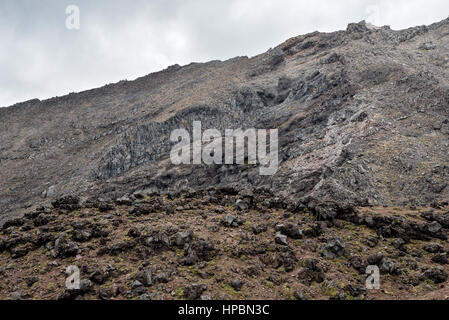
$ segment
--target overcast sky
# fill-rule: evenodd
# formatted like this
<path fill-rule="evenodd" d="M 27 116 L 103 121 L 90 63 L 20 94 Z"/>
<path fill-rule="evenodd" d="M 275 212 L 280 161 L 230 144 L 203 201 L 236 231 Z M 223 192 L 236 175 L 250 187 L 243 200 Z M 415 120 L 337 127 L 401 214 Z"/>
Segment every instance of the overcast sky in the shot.
<path fill-rule="evenodd" d="M 389 25 L 394 29 L 398 29 L 441 21 L 449 16 L 449 0 L 208 0 L 0 0 L 0 107 L 35 98 L 43 99 L 97 87 L 125 79 L 131 80 L 174 64 L 184 64 L 218 59 L 222 60 L 243 55 L 251 56 L 261 53 L 293 36 L 313 31 L 333 31 L 345 29 L 347 24 L 365 19 L 377 25 Z M 68 5 L 77 5 L 80 10 L 80 30 L 70 30 L 66 28 L 66 9 Z"/>

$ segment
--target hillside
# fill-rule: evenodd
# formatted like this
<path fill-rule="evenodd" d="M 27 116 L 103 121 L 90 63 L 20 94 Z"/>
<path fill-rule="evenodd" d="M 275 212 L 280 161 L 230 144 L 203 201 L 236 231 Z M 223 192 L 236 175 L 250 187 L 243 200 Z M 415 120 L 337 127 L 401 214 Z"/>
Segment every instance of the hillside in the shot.
<path fill-rule="evenodd" d="M 112 199 L 137 190 L 156 191 L 202 189 L 212 186 L 264 187 L 295 199 L 322 198 L 353 202 L 359 205 L 426 205 L 447 199 L 449 118 L 448 68 L 449 20 L 430 25 L 398 31 L 370 26 L 363 22 L 349 25 L 347 30 L 331 33 L 313 33 L 293 38 L 268 52 L 252 58 L 241 57 L 222 62 L 218 61 L 181 67 L 177 66 L 130 82 L 125 81 L 101 88 L 44 101 L 33 100 L 0 110 L 0 162 L 3 170 L 0 185 L 0 210 L 3 214 L 22 211 L 27 207 L 48 203 L 55 197 L 70 193 L 81 194 L 104 193 L 105 197 Z M 280 150 L 280 169 L 274 177 L 260 177 L 256 168 L 249 166 L 172 166 L 168 158 L 171 147 L 169 136 L 172 130 L 182 127 L 190 129 L 194 120 L 202 121 L 204 128 L 232 129 L 237 128 L 279 128 Z"/>
<path fill-rule="evenodd" d="M 449 207 L 449 19 L 434 24 L 397 31 L 360 22 L 348 25 L 347 30 L 330 33 L 316 32 L 291 38 L 277 47 L 255 57 L 238 57 L 230 60 L 177 66 L 134 80 L 43 101 L 33 100 L 0 109 L 0 163 L 2 170 L 0 186 L 0 298 L 167 299 L 447 299 Z M 174 165 L 170 160 L 172 130 L 184 128 L 191 132 L 194 121 L 201 121 L 203 129 L 279 129 L 279 170 L 272 176 L 262 176 L 255 165 Z M 70 265 L 79 266 L 84 280 L 82 290 L 65 290 L 65 269 Z M 377 265 L 381 272 L 381 291 L 364 290 L 366 266 Z"/>

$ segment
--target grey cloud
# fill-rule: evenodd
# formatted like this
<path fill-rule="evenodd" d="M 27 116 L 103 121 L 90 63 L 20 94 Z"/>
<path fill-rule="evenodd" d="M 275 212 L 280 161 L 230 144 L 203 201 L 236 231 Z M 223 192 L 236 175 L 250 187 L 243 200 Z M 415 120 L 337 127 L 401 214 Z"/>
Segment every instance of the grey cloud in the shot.
<path fill-rule="evenodd" d="M 76 91 L 88 89 L 124 79 L 132 79 L 164 68 L 175 63 L 184 64 L 245 55 L 251 56 L 265 51 L 292 36 L 317 30 L 332 31 L 345 28 L 348 23 L 367 19 L 376 24 L 389 25 L 395 29 L 430 23 L 446 18 L 449 11 L 449 2 L 445 0 L 345 0 L 341 1 L 327 0 L 169 0 L 92 0 L 3 0 L 0 5 L 0 107 L 33 98 L 43 99 Z M 65 7 L 70 4 L 79 5 L 81 12 L 81 31 L 70 31 L 65 28 Z"/>

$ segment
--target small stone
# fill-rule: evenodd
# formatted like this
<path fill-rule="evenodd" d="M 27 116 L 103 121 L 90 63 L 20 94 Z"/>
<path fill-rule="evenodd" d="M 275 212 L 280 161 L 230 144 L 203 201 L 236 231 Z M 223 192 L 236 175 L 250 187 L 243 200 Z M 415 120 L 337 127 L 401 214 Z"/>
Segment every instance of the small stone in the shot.
<path fill-rule="evenodd" d="M 429 269 L 424 272 L 422 276 L 427 279 L 431 280 L 438 284 L 446 281 L 448 277 L 448 274 L 445 272 L 443 267 L 439 267 L 435 268 Z"/>
<path fill-rule="evenodd" d="M 238 279 L 236 279 L 230 282 L 230 286 L 237 291 L 240 291 L 243 285 L 244 284 L 242 280 Z"/>
<path fill-rule="evenodd" d="M 236 227 L 237 225 L 237 217 L 230 215 L 225 215 L 227 216 L 223 217 L 221 222 L 222 224 L 223 225 L 227 227 Z"/>
<path fill-rule="evenodd" d="M 145 293 L 145 294 L 140 295 L 138 299 L 142 301 L 148 301 L 153 300 L 154 296 L 154 294 Z"/>
<path fill-rule="evenodd" d="M 156 283 L 166 283 L 170 282 L 170 277 L 168 273 L 162 272 L 156 275 L 154 280 L 155 280 Z"/>
<path fill-rule="evenodd" d="M 10 298 L 10 300 L 21 300 L 22 296 L 20 292 L 18 291 L 14 291 L 16 292 L 11 293 Z"/>
<path fill-rule="evenodd" d="M 82 279 L 80 282 L 80 289 L 81 293 L 86 293 L 90 292 L 93 286 L 91 281 L 86 279 Z"/>
<path fill-rule="evenodd" d="M 116 204 L 122 206 L 120 205 L 128 206 L 132 205 L 133 202 L 132 201 L 129 197 L 125 196 L 120 198 L 115 201 Z"/>
<path fill-rule="evenodd" d="M 145 269 L 147 270 L 142 270 L 137 273 L 135 277 L 135 280 L 139 282 L 142 285 L 147 287 L 152 285 L 152 270 L 150 269 Z"/>
<path fill-rule="evenodd" d="M 135 227 L 134 227 L 130 229 L 128 233 L 128 237 L 129 236 L 133 238 L 137 238 L 140 237 L 141 234 L 139 230 Z"/>
<path fill-rule="evenodd" d="M 81 242 L 86 242 L 90 240 L 92 236 L 92 233 L 88 230 L 74 230 L 72 238 L 74 241 Z"/>
<path fill-rule="evenodd" d="M 252 226 L 252 230 L 255 235 L 258 235 L 267 231 L 268 229 L 267 225 L 263 224 L 257 224 L 259 225 L 254 225 Z"/>
<path fill-rule="evenodd" d="M 446 254 L 438 254 L 432 258 L 432 261 L 436 263 L 438 263 L 444 265 L 449 264 L 449 261 Z"/>
<path fill-rule="evenodd" d="M 188 243 L 192 240 L 194 235 L 192 231 L 188 231 L 186 232 L 178 232 L 176 235 L 176 244 L 178 247 L 182 247 L 187 243 Z"/>
<path fill-rule="evenodd" d="M 386 259 L 383 259 L 381 263 L 379 268 L 381 273 L 384 274 L 392 274 L 392 275 L 396 274 L 398 270 L 397 269 L 395 263 Z"/>
<path fill-rule="evenodd" d="M 306 301 L 307 299 L 303 292 L 304 291 L 296 290 L 294 293 L 294 298 L 299 301 Z"/>
<path fill-rule="evenodd" d="M 247 202 L 243 200 L 240 199 L 236 201 L 236 208 L 240 211 L 247 211 L 249 208 L 249 206 Z"/>
<path fill-rule="evenodd" d="M 53 256 L 56 258 L 57 257 L 63 257 L 61 258 L 69 257 L 73 257 L 77 255 L 78 253 L 79 247 L 77 243 L 67 241 L 67 238 L 65 234 L 62 234 L 56 239 L 54 248 L 54 252 Z"/>
<path fill-rule="evenodd" d="M 427 229 L 431 235 L 437 235 L 441 232 L 442 228 L 442 226 L 437 222 L 435 221 L 429 224 L 428 223 Z"/>
<path fill-rule="evenodd" d="M 384 259 L 384 255 L 381 253 L 375 253 L 377 254 L 370 255 L 367 259 L 368 264 L 371 265 L 375 265 L 379 266 Z"/>
<path fill-rule="evenodd" d="M 107 300 L 110 299 L 111 295 L 111 294 L 110 290 L 109 290 L 105 288 L 99 288 L 98 293 L 98 297 L 103 300 Z"/>
<path fill-rule="evenodd" d="M 430 253 L 437 253 L 442 251 L 443 247 L 437 243 L 428 243 L 430 244 L 426 244 L 423 249 L 427 252 Z"/>
<path fill-rule="evenodd" d="M 143 285 L 140 281 L 136 280 L 134 280 L 131 285 L 131 288 L 134 289 L 138 288 L 143 286 Z"/>
<path fill-rule="evenodd" d="M 31 287 L 40 280 L 39 279 L 37 276 L 33 276 L 31 277 L 30 277 L 26 279 L 26 283 L 28 287 Z"/>
<path fill-rule="evenodd" d="M 345 243 L 342 239 L 334 237 L 335 238 L 329 238 L 323 252 L 322 253 L 323 256 L 330 259 L 335 259 L 335 258 L 343 256 L 345 253 L 345 247 L 346 247 Z"/>
<path fill-rule="evenodd" d="M 89 279 L 93 281 L 95 283 L 100 285 L 106 282 L 107 276 L 102 272 L 98 270 L 94 270 L 89 276 Z"/>
<path fill-rule="evenodd" d="M 280 232 L 285 235 L 293 239 L 302 239 L 303 235 L 303 233 L 301 229 L 296 224 L 292 223 L 286 223 L 284 224 L 283 224 L 276 226 L 276 231 Z"/>
<path fill-rule="evenodd" d="M 288 236 L 282 235 L 282 234 L 278 232 L 275 236 L 275 242 L 278 244 L 288 246 L 287 237 Z"/>
<path fill-rule="evenodd" d="M 196 300 L 200 298 L 202 294 L 207 288 L 205 285 L 194 284 L 186 286 L 183 293 L 185 298 L 188 300 Z"/>

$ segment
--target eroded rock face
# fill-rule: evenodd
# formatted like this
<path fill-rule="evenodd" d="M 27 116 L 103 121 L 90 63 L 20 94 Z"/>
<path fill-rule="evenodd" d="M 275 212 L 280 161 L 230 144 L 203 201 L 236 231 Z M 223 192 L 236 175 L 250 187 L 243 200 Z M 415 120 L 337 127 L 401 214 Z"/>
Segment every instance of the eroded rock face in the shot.
<path fill-rule="evenodd" d="M 128 205 L 132 199 L 120 197 L 141 190 L 158 191 L 202 190 L 212 187 L 235 187 L 238 192 L 249 187 L 263 187 L 295 199 L 319 199 L 340 204 L 375 205 L 429 204 L 444 201 L 449 195 L 449 166 L 446 152 L 449 141 L 449 98 L 447 58 L 449 22 L 445 20 L 430 26 L 394 31 L 386 27 L 378 28 L 363 22 L 349 25 L 347 30 L 326 34 L 317 32 L 293 38 L 264 54 L 251 58 L 241 57 L 230 60 L 171 67 L 165 70 L 130 82 L 124 81 L 97 89 L 43 101 L 33 100 L 0 110 L 0 133 L 3 143 L 0 150 L 2 177 L 0 184 L 0 209 L 1 213 L 16 214 L 26 207 L 52 201 L 57 209 L 70 211 L 78 210 L 79 204 L 75 198 L 59 199 L 64 193 L 87 197 L 92 194 L 103 194 L 98 209 L 110 211 L 112 201 Z M 260 176 L 258 167 L 250 166 L 191 165 L 175 166 L 167 160 L 171 149 L 170 134 L 175 129 L 186 127 L 190 132 L 193 121 L 201 121 L 204 129 L 216 128 L 223 133 L 225 129 L 252 128 L 279 128 L 279 169 L 274 176 Z M 324 220 L 341 215 L 342 211 L 331 204 L 312 209 Z M 145 208 L 137 204 L 132 210 L 138 215 L 149 214 L 158 209 L 152 204 Z M 242 212 L 254 205 L 243 196 L 235 204 Z"/>

